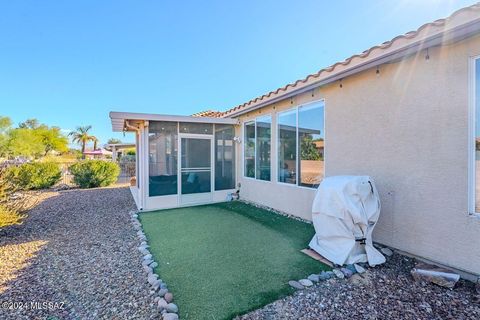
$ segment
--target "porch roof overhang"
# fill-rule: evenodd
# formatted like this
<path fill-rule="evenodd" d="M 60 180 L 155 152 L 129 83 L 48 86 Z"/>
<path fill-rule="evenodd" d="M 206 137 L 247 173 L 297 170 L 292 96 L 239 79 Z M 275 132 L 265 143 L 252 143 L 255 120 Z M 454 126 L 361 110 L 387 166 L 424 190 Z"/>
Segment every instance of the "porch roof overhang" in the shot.
<path fill-rule="evenodd" d="M 113 132 L 135 131 L 127 125 L 129 121 L 135 122 L 144 121 L 159 121 L 176 122 L 199 123 L 226 124 L 230 124 L 234 125 L 239 123 L 239 119 L 227 118 L 199 117 L 178 115 L 153 114 L 139 113 L 120 112 L 116 112 L 112 111 L 109 115 L 111 119 L 112 127 Z"/>

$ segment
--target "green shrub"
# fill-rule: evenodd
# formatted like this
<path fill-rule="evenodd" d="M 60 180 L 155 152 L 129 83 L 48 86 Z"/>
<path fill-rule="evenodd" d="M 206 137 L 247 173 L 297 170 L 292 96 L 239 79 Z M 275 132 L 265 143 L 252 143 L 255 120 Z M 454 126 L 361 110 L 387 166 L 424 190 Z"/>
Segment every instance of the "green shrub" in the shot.
<path fill-rule="evenodd" d="M 82 188 L 87 188 L 102 187 L 110 185 L 116 181 L 120 172 L 120 168 L 118 164 L 112 162 L 101 160 L 86 160 L 75 163 L 69 169 L 74 177 L 73 182 Z"/>
<path fill-rule="evenodd" d="M 60 180 L 62 173 L 58 164 L 53 162 L 34 162 L 32 163 L 26 163 L 16 167 L 12 167 L 7 170 L 6 178 L 16 185 L 21 189 L 27 190 L 40 189 L 45 189 L 50 187 L 57 183 Z"/>

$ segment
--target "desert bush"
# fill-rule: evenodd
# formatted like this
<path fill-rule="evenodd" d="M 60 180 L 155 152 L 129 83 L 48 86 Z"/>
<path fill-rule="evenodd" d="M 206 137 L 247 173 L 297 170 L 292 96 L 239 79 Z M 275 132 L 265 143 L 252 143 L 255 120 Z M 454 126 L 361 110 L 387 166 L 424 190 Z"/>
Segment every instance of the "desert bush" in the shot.
<path fill-rule="evenodd" d="M 0 229 L 11 225 L 21 224 L 26 215 L 18 212 L 13 209 L 7 207 L 3 205 L 0 205 Z"/>
<path fill-rule="evenodd" d="M 29 209 L 28 205 L 34 205 L 34 201 L 30 201 L 30 197 L 26 195 L 20 195 L 18 192 L 18 186 L 13 182 L 5 177 L 8 170 L 8 167 L 0 167 L 0 230 L 4 227 L 21 223 L 26 216 L 24 212 Z"/>
<path fill-rule="evenodd" d="M 112 162 L 101 160 L 84 160 L 76 163 L 69 167 L 70 172 L 73 176 L 73 182 L 77 185 L 82 188 L 86 188 L 103 187 L 113 184 L 117 179 L 120 172 L 120 168 L 118 164 Z"/>
<path fill-rule="evenodd" d="M 16 184 L 20 189 L 27 190 L 45 189 L 51 187 L 59 181 L 62 173 L 58 164 L 53 162 L 33 162 L 31 163 L 26 163 L 16 167 L 10 167 L 6 173 L 6 179 Z"/>

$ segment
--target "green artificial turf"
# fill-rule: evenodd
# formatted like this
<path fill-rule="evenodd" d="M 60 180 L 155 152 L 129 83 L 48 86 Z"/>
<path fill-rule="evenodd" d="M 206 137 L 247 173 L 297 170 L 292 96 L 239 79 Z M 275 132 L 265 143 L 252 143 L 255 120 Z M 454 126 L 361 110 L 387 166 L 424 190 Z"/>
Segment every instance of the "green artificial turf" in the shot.
<path fill-rule="evenodd" d="M 306 247 L 315 233 L 312 225 L 276 214 L 241 202 L 224 203 L 143 213 L 140 217 L 154 258 L 159 264 L 155 271 L 167 284 L 169 289 L 174 295 L 175 303 L 178 305 L 181 319 L 228 319 L 260 307 L 289 294 L 293 291 L 288 284 L 288 280 L 305 278 L 312 273 L 318 273 L 329 268 L 299 251 Z"/>

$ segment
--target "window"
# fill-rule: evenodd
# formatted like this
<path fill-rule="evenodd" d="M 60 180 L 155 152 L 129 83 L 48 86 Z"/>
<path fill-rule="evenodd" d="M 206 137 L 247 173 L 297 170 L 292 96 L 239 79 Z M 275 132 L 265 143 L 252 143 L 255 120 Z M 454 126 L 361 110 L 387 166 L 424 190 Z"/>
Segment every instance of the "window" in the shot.
<path fill-rule="evenodd" d="M 323 104 L 313 104 L 311 105 L 303 106 L 298 108 L 298 131 L 299 165 L 300 179 L 298 182 L 300 186 L 313 187 L 317 187 L 323 178 L 324 170 L 324 162 L 323 158 L 324 154 L 324 109 Z"/>
<path fill-rule="evenodd" d="M 163 122 L 151 121 L 149 127 L 149 196 L 156 196 L 177 194 L 177 153 L 178 147 L 177 122 Z"/>
<path fill-rule="evenodd" d="M 264 116 L 256 119 L 256 178 L 262 180 L 271 181 L 270 176 L 271 168 L 270 164 L 271 144 L 271 116 Z"/>
<path fill-rule="evenodd" d="M 235 161 L 234 134 L 235 134 L 233 125 L 224 125 L 216 124 L 215 127 L 215 190 L 226 190 L 235 188 Z"/>
<path fill-rule="evenodd" d="M 257 118 L 253 121 L 245 123 L 244 130 L 244 176 L 261 180 L 271 181 L 271 116 L 263 116 Z"/>
<path fill-rule="evenodd" d="M 474 174 L 473 178 L 474 184 L 474 211 L 479 214 L 480 210 L 480 57 L 474 61 L 474 94 L 473 99 L 474 103 L 475 117 L 474 136 L 475 140 L 474 153 Z"/>
<path fill-rule="evenodd" d="M 245 124 L 244 136 L 244 173 L 245 177 L 255 178 L 255 122 L 250 122 Z"/>
<path fill-rule="evenodd" d="M 278 114 L 278 142 L 277 146 L 278 158 L 278 181 L 284 183 L 314 188 L 318 186 L 323 178 L 324 172 L 324 101 L 297 107 L 295 109 L 284 112 Z"/>
<path fill-rule="evenodd" d="M 278 119 L 278 181 L 291 184 L 296 184 L 296 179 L 297 165 L 296 163 L 297 155 L 296 135 L 297 109 L 285 112 L 279 114 Z"/>

